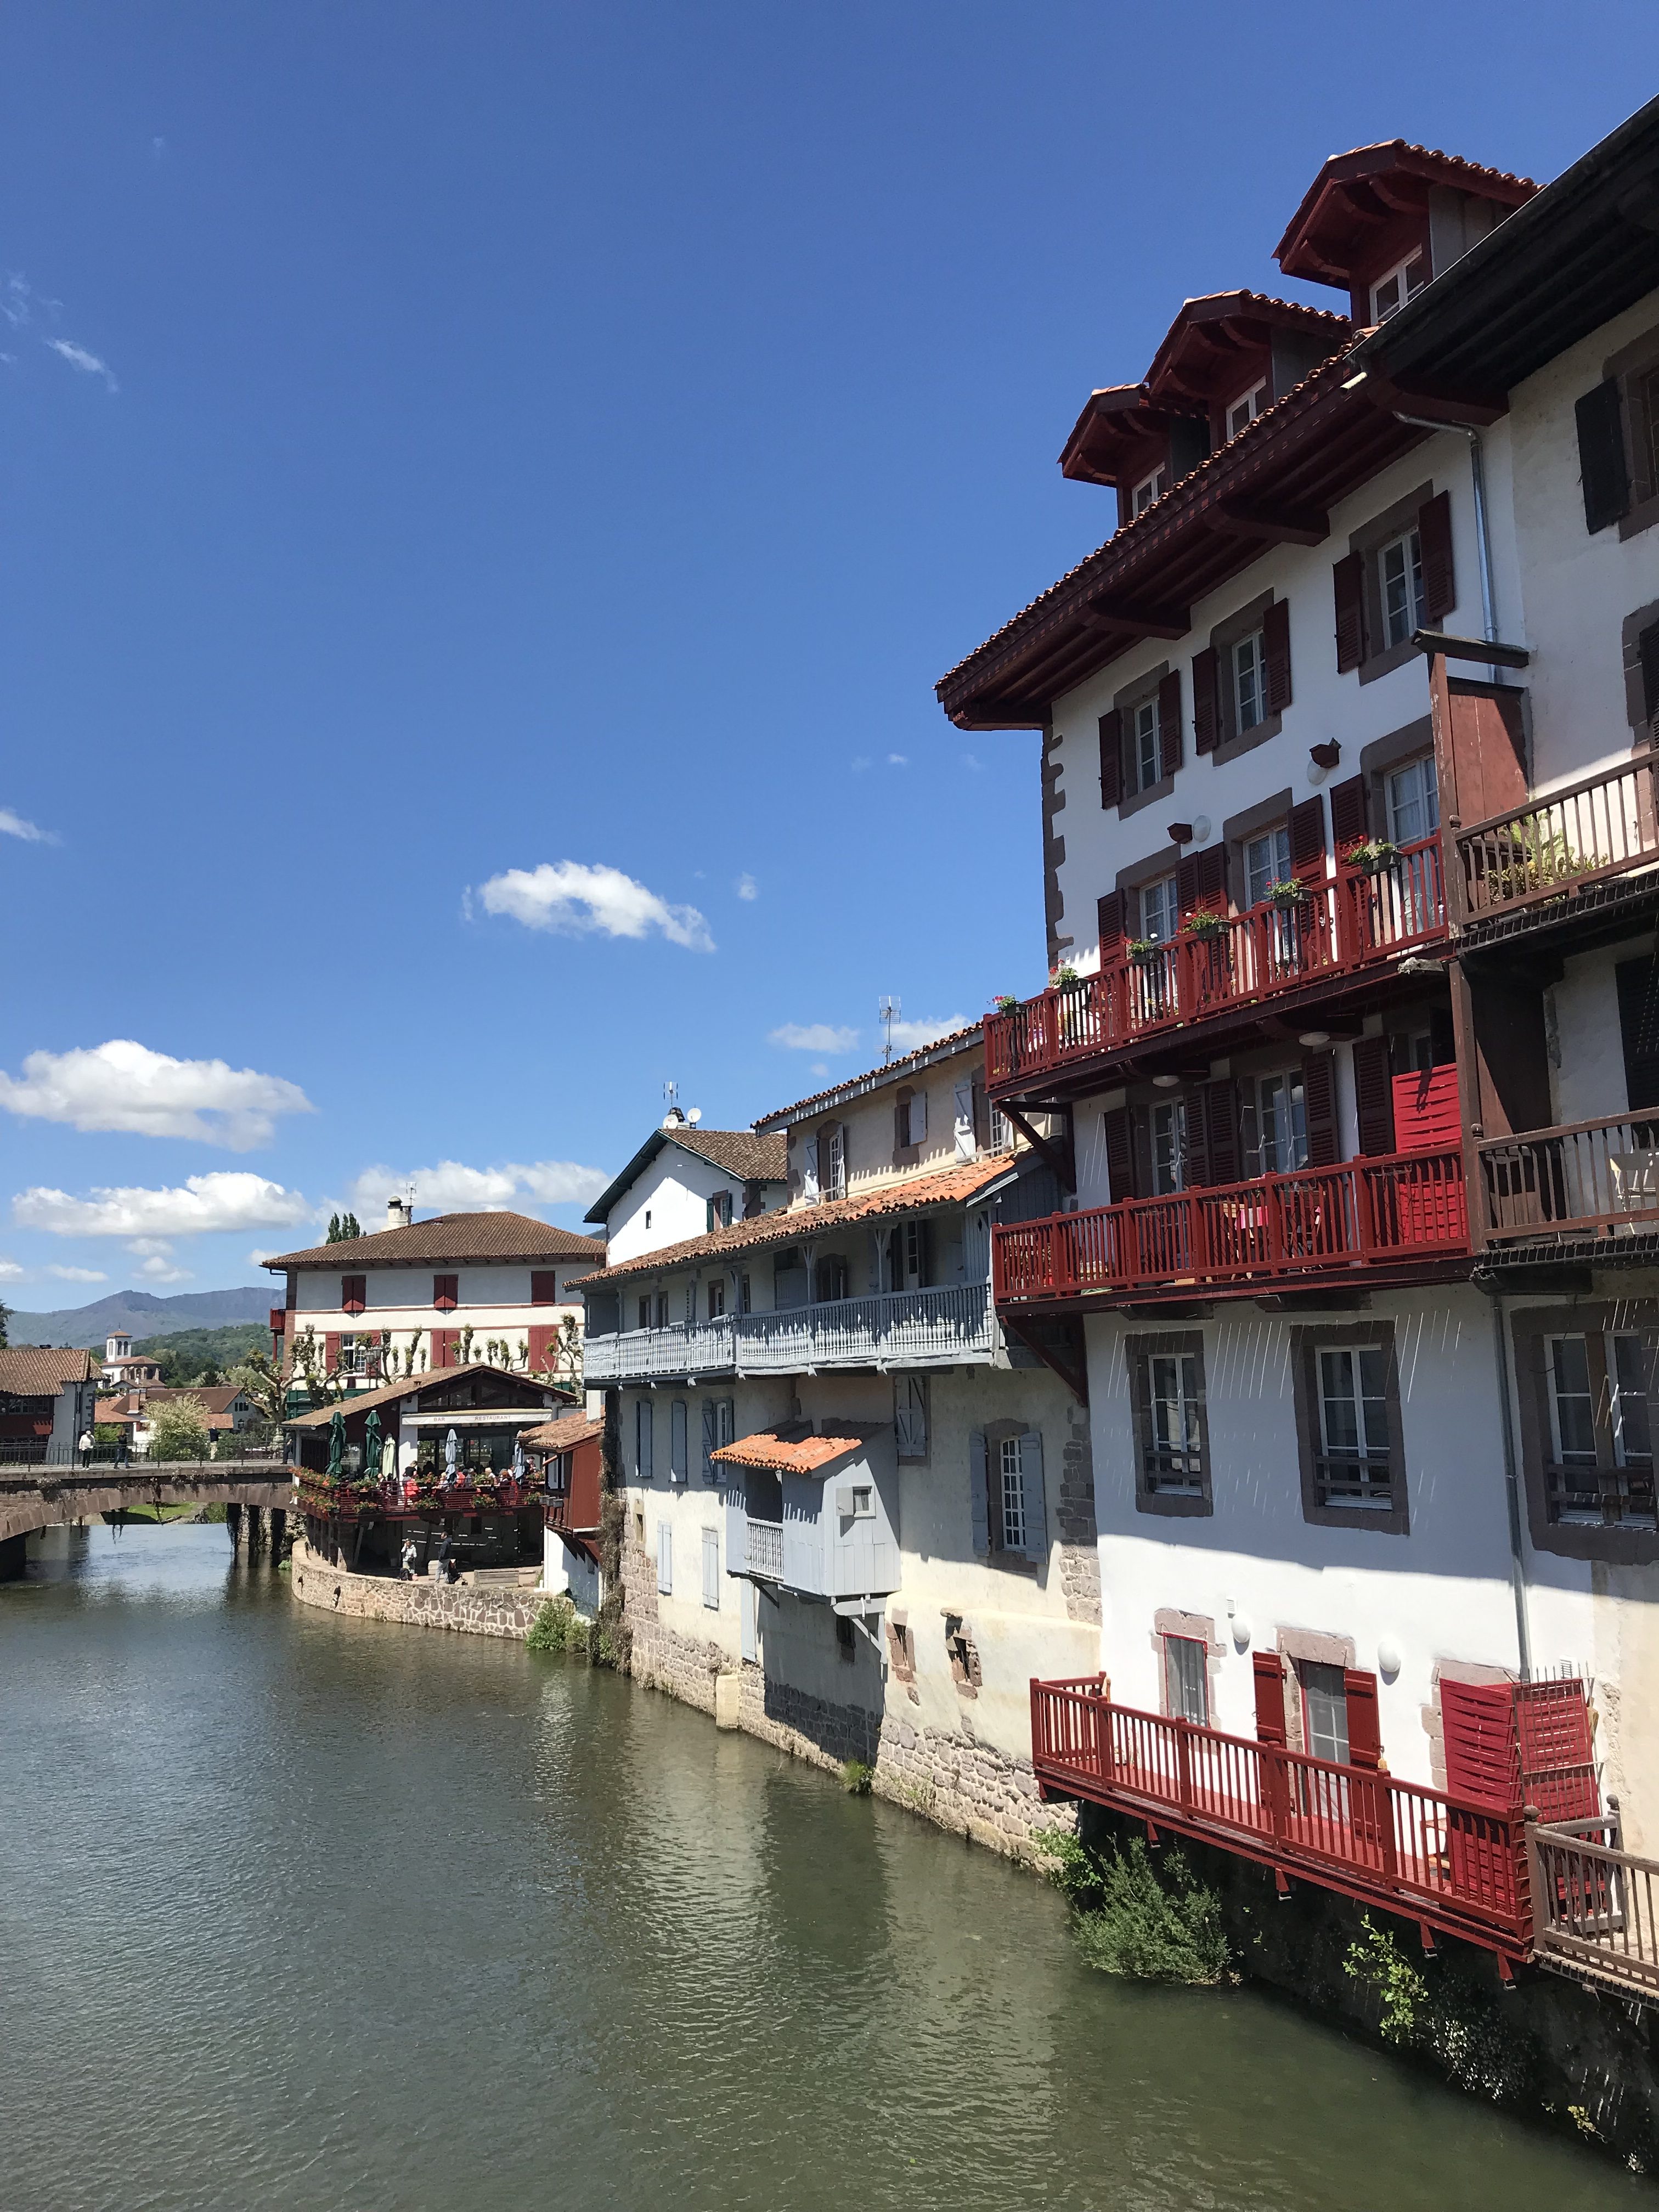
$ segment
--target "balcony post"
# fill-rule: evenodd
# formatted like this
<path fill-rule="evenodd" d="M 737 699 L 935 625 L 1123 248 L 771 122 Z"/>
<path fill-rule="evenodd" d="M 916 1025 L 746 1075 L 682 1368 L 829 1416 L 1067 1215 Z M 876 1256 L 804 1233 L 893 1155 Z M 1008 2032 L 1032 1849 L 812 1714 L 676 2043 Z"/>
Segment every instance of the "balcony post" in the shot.
<path fill-rule="evenodd" d="M 1485 1133 L 1481 1102 L 1481 1079 L 1471 990 L 1462 957 L 1455 955 L 1447 963 L 1458 1088 L 1467 1227 L 1471 1253 L 1478 1255 L 1488 1249 L 1489 1211 L 1480 1145 Z"/>

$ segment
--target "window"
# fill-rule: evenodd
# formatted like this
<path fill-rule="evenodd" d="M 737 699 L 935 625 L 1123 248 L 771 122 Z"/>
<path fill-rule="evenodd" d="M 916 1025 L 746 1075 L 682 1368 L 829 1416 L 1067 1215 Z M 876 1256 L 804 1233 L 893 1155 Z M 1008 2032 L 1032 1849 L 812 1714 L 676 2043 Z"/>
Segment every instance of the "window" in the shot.
<path fill-rule="evenodd" d="M 1206 1645 L 1193 1638 L 1167 1634 L 1164 1637 L 1165 1710 L 1169 1716 L 1207 1727 L 1209 1719 Z"/>
<path fill-rule="evenodd" d="M 1143 1476 L 1148 1491 L 1188 1497 L 1202 1496 L 1204 1487 L 1200 1418 L 1200 1388 L 1197 1358 L 1190 1353 L 1151 1354 L 1146 1361 L 1150 1431 L 1143 1449 Z"/>
<path fill-rule="evenodd" d="M 1177 1194 L 1184 1187 L 1184 1165 L 1187 1136 L 1186 1108 L 1183 1098 L 1154 1103 L 1150 1115 L 1153 1191 L 1156 1195 Z"/>
<path fill-rule="evenodd" d="M 1131 502 L 1132 517 L 1137 517 L 1169 489 L 1169 474 L 1167 466 L 1161 466 L 1133 486 Z"/>
<path fill-rule="evenodd" d="M 820 1303 L 844 1300 L 848 1297 L 848 1264 L 844 1255 L 830 1255 L 817 1260 L 815 1271 L 815 1297 Z"/>
<path fill-rule="evenodd" d="M 722 1190 L 713 1194 L 708 1201 L 708 1231 L 711 1233 L 717 1229 L 729 1227 L 733 1218 L 733 1194 L 729 1190 Z"/>
<path fill-rule="evenodd" d="M 1241 736 L 1257 726 L 1265 717 L 1265 638 L 1260 629 L 1237 641 L 1230 649 L 1234 732 Z"/>
<path fill-rule="evenodd" d="M 1304 1085 L 1300 1070 L 1271 1073 L 1247 1081 L 1243 1087 L 1246 1160 L 1254 1173 L 1291 1173 L 1310 1164 Z"/>
<path fill-rule="evenodd" d="M 682 1485 L 689 1480 L 687 1407 L 684 1401 L 675 1399 L 671 1405 L 671 1449 L 670 1476 L 672 1482 Z"/>
<path fill-rule="evenodd" d="M 854 1663 L 856 1658 L 855 1633 L 851 1618 L 842 1614 L 837 1614 L 834 1616 L 835 1632 L 838 1656 L 843 1662 Z"/>
<path fill-rule="evenodd" d="M 738 1280 L 738 1312 L 746 1315 L 751 1311 L 750 1277 L 746 1271 L 740 1274 Z"/>
<path fill-rule="evenodd" d="M 872 1485 L 850 1485 L 838 1492 L 837 1510 L 848 1519 L 873 1519 L 875 1516 L 874 1492 Z"/>
<path fill-rule="evenodd" d="M 540 1306 L 553 1305 L 558 1303 L 558 1290 L 556 1272 L 553 1270 L 534 1270 L 531 1274 L 531 1301 L 533 1305 Z"/>
<path fill-rule="evenodd" d="M 1434 755 L 1429 752 L 1389 772 L 1385 780 L 1389 838 L 1396 844 L 1406 845 L 1430 836 L 1439 826 L 1437 775 Z"/>
<path fill-rule="evenodd" d="M 1155 943 L 1170 943 L 1176 939 L 1179 921 L 1179 906 L 1176 876 L 1173 873 L 1142 886 L 1140 896 L 1143 938 Z"/>
<path fill-rule="evenodd" d="M 458 1304 L 459 1276 L 453 1273 L 434 1275 L 433 1305 L 439 1311 L 453 1311 Z"/>
<path fill-rule="evenodd" d="M 1387 1356 L 1380 1346 L 1342 1346 L 1318 1351 L 1319 1402 L 1321 1446 L 1316 1484 L 1320 1504 L 1387 1510 L 1393 1505 Z"/>
<path fill-rule="evenodd" d="M 1036 1431 L 989 1435 L 975 1429 L 969 1438 L 974 1551 L 978 1557 L 996 1559 L 1005 1556 L 1042 1564 L 1048 1559 L 1042 1437 Z"/>
<path fill-rule="evenodd" d="M 843 1126 L 836 1123 L 823 1133 L 820 1141 L 820 1171 L 822 1194 L 827 1200 L 838 1200 L 846 1197 L 845 1134 Z"/>
<path fill-rule="evenodd" d="M 717 1401 L 704 1399 L 701 1407 L 702 1437 L 701 1474 L 704 1482 L 712 1485 L 719 1480 L 720 1471 L 714 1463 L 714 1453 L 733 1442 L 735 1434 L 735 1401 L 728 1398 Z"/>
<path fill-rule="evenodd" d="M 897 1456 L 902 1460 L 926 1461 L 928 1452 L 928 1413 L 927 1378 L 921 1376 L 900 1376 L 895 1385 L 895 1419 Z"/>
<path fill-rule="evenodd" d="M 1023 1438 L 1017 1437 L 1004 1439 L 1000 1448 L 1000 1508 L 1003 1549 L 1018 1552 L 1026 1550 L 1026 1530 L 1022 1457 Z"/>
<path fill-rule="evenodd" d="M 649 1398 L 641 1398 L 636 1404 L 635 1465 L 637 1478 L 641 1484 L 648 1484 L 653 1478 L 653 1407 Z"/>
<path fill-rule="evenodd" d="M 637 1327 L 641 1330 L 650 1328 L 652 1318 L 652 1299 L 647 1296 L 641 1296 L 637 1302 Z"/>
<path fill-rule="evenodd" d="M 1305 1747 L 1311 1757 L 1340 1765 L 1349 1764 L 1350 1748 L 1345 1670 L 1341 1666 L 1303 1660 L 1297 1668 L 1302 1692 Z"/>
<path fill-rule="evenodd" d="M 343 1310 L 355 1313 L 362 1312 L 366 1305 L 366 1276 L 360 1274 L 343 1275 L 341 1303 Z"/>
<path fill-rule="evenodd" d="M 707 1285 L 707 1304 L 708 1316 L 711 1321 L 722 1317 L 726 1310 L 726 1283 L 723 1276 L 711 1279 Z"/>
<path fill-rule="evenodd" d="M 1413 529 L 1382 546 L 1378 558 L 1385 647 L 1405 643 L 1425 623 L 1425 599 L 1420 532 Z"/>
<path fill-rule="evenodd" d="M 718 1530 L 705 1528 L 702 1532 L 702 1601 L 706 1609 L 719 1611 L 720 1599 L 720 1583 L 719 1560 L 720 1540 Z"/>
<path fill-rule="evenodd" d="M 647 1208 L 645 1213 L 645 1228 L 648 1231 L 652 1228 L 653 1214 L 653 1209 Z"/>
<path fill-rule="evenodd" d="M 657 1294 L 655 1308 L 655 1326 L 659 1328 L 666 1328 L 669 1325 L 669 1296 L 665 1291 Z"/>
<path fill-rule="evenodd" d="M 339 1354 L 337 1371 L 343 1376 L 379 1376 L 382 1371 L 382 1340 L 379 1331 L 368 1334 L 343 1334 L 339 1340 Z"/>
<path fill-rule="evenodd" d="M 1229 405 L 1225 416 L 1225 434 L 1228 441 L 1236 436 L 1258 416 L 1266 404 L 1267 383 L 1262 379 Z"/>
<path fill-rule="evenodd" d="M 926 1093 L 904 1089 L 897 1095 L 895 1109 L 895 1136 L 896 1147 L 902 1152 L 920 1146 L 925 1139 L 927 1130 Z"/>
<path fill-rule="evenodd" d="M 1012 1152 L 1013 1146 L 1013 1127 L 994 1103 L 990 1109 L 990 1134 L 989 1151 L 995 1155 Z"/>
<path fill-rule="evenodd" d="M 1246 884 L 1246 907 L 1261 905 L 1272 884 L 1287 879 L 1291 872 L 1291 845 L 1288 823 L 1281 822 L 1245 842 L 1243 849 Z"/>
<path fill-rule="evenodd" d="M 1595 1337 L 1575 1334 L 1547 1338 L 1553 1455 L 1546 1472 L 1552 1519 L 1566 1523 L 1656 1525 L 1647 1361 L 1641 1339 L 1634 1334 L 1610 1331 Z"/>
<path fill-rule="evenodd" d="M 1381 324 L 1394 315 L 1431 281 L 1427 252 L 1420 247 L 1381 277 L 1371 288 L 1372 322 Z"/>
<path fill-rule="evenodd" d="M 1160 780 L 1159 729 L 1157 696 L 1153 694 L 1131 709 L 1129 757 L 1127 765 L 1127 790 L 1132 794 L 1149 788 Z"/>

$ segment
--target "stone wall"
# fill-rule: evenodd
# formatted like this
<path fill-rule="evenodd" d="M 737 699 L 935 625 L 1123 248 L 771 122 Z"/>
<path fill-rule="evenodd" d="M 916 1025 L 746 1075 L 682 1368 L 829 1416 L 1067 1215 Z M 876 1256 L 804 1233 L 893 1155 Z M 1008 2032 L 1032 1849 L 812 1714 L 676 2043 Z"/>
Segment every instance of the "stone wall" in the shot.
<path fill-rule="evenodd" d="M 873 1787 L 877 1794 L 908 1808 L 978 1844 L 1014 1857 L 1030 1858 L 1041 1832 L 1074 1828 L 1077 1818 L 1073 1808 L 1042 1804 L 1030 1759 L 1010 1759 L 993 1747 L 975 1741 L 965 1723 L 960 1734 L 916 1726 L 890 1713 L 884 1720 Z"/>
<path fill-rule="evenodd" d="M 438 1583 L 430 1580 L 410 1582 L 354 1573 L 329 1565 L 301 1540 L 296 1540 L 291 1556 L 291 1589 L 296 1601 L 346 1616 L 523 1640 L 546 1598 L 539 1589 Z"/>
<path fill-rule="evenodd" d="M 1071 1402 L 1067 1409 L 1067 1426 L 1055 1510 L 1059 1571 L 1069 1619 L 1100 1625 L 1102 1621 L 1101 1577 L 1097 1524 L 1089 1408 Z"/>

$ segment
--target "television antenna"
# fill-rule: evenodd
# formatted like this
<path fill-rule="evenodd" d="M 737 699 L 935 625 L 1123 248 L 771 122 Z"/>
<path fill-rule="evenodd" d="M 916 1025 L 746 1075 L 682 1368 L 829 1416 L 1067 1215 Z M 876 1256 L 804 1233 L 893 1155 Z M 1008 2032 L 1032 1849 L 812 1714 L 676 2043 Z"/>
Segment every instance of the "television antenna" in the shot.
<path fill-rule="evenodd" d="M 884 1042 L 883 1057 L 884 1064 L 890 1063 L 892 1056 L 892 1024 L 900 1012 L 901 1000 L 896 997 L 883 995 L 878 1003 L 878 1019 L 884 1026 Z"/>

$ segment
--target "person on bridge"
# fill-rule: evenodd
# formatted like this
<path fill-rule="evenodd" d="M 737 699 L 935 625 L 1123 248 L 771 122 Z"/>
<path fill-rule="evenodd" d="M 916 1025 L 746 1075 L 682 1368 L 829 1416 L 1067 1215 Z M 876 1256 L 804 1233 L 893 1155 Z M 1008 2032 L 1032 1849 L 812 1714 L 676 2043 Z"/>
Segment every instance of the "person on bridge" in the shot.
<path fill-rule="evenodd" d="M 92 1431 L 90 1426 L 83 1431 L 79 1440 L 79 1448 L 81 1455 L 81 1464 L 83 1468 L 89 1467 L 94 1445 L 94 1439 Z"/>

